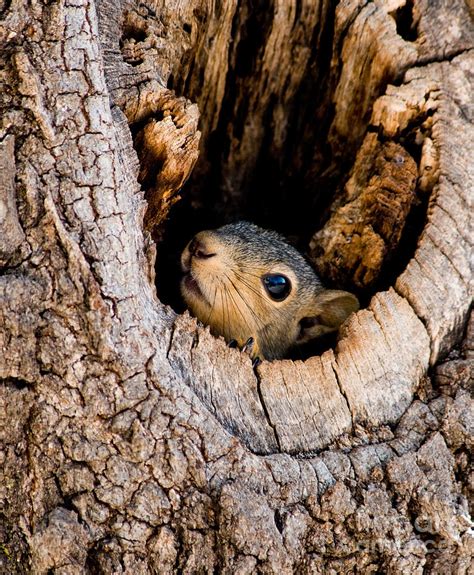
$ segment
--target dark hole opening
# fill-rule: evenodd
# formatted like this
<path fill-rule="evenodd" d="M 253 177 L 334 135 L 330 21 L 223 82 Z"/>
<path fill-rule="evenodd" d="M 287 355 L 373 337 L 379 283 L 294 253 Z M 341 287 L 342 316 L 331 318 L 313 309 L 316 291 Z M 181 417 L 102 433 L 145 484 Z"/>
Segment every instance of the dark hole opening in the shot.
<path fill-rule="evenodd" d="M 282 533 L 284 529 L 284 523 L 282 513 L 277 508 L 274 513 L 274 518 L 275 524 L 279 532 Z"/>
<path fill-rule="evenodd" d="M 11 387 L 19 391 L 23 390 L 24 389 L 28 389 L 32 387 L 32 384 L 29 382 L 19 378 L 11 377 L 6 379 L 2 380 L 2 384 L 6 386 Z"/>
<path fill-rule="evenodd" d="M 122 28 L 123 32 L 119 42 L 119 47 L 122 53 L 124 60 L 130 65 L 134 67 L 138 66 L 144 62 L 144 55 L 140 50 L 136 51 L 137 45 L 145 41 L 148 34 L 145 26 L 134 20 L 131 13 L 126 13 L 124 23 Z"/>
<path fill-rule="evenodd" d="M 409 42 L 413 42 L 417 39 L 418 35 L 417 27 L 413 18 L 414 0 L 406 0 L 405 5 L 398 8 L 395 12 L 391 14 L 395 20 L 398 34 L 405 40 Z"/>
<path fill-rule="evenodd" d="M 123 33 L 120 41 L 122 46 L 128 40 L 135 40 L 138 44 L 138 42 L 142 42 L 146 39 L 147 35 L 146 31 L 143 29 L 129 22 L 124 25 L 123 29 Z"/>
<path fill-rule="evenodd" d="M 320 49 L 311 56 L 301 83 L 291 99 L 283 104 L 287 121 L 283 142 L 276 142 L 275 134 L 281 126 L 275 121 L 282 104 L 282 94 L 273 94 L 268 100 L 261 122 L 264 128 L 258 153 L 251 166 L 241 165 L 232 156 L 232 146 L 243 141 L 250 116 L 252 82 L 260 78 L 261 52 L 270 29 L 268 16 L 262 9 L 249 16 L 244 11 L 237 15 L 233 23 L 233 37 L 239 27 L 245 27 L 231 51 L 225 87 L 225 95 L 217 122 L 202 115 L 200 127 L 204 134 L 199 158 L 193 173 L 180 192 L 181 199 L 172 207 L 167 220 L 156 235 L 157 240 L 156 280 L 158 297 L 180 314 L 185 308 L 179 286 L 181 276 L 180 257 L 185 246 L 197 232 L 244 219 L 280 233 L 303 254 L 307 251 L 310 237 L 325 224 L 333 199 L 340 199 L 357 151 L 352 145 L 348 150 L 335 138 L 329 138 L 334 113 L 333 94 L 337 80 L 331 67 L 334 9 L 328 12 L 325 26 L 315 28 L 311 42 L 319 41 Z M 403 270 L 415 251 L 418 238 L 425 224 L 429 197 L 425 193 L 413 206 L 408 215 L 398 248 L 387 261 L 376 283 L 368 289 L 360 289 L 354 285 L 335 285 L 317 269 L 327 288 L 341 288 L 353 292 L 364 308 L 376 292 L 389 287 Z M 198 87 L 203 85 L 203 69 L 195 61 L 181 77 L 178 70 L 171 71 L 170 82 L 175 91 L 200 104 Z M 302 359 L 321 353 L 335 345 L 338 336 L 331 334 L 296 349 L 291 358 Z M 421 151 L 412 126 L 397 139 L 419 164 Z M 412 29 L 412 2 L 396 12 L 397 25 L 403 27 L 403 34 Z M 206 123 L 215 125 L 212 131 L 206 131 Z M 260 32 L 255 34 L 257 23 Z M 386 78 L 386 84 L 394 78 Z"/>
<path fill-rule="evenodd" d="M 314 52 L 307 64 L 307 72 L 292 99 L 284 105 L 288 116 L 284 145 L 276 146 L 274 140 L 276 111 L 282 95 L 272 94 L 261 120 L 265 128 L 253 170 L 236 183 L 228 181 L 230 149 L 233 140 L 241 139 L 251 113 L 248 95 L 252 90 L 252 82 L 262 74 L 262 54 L 272 26 L 273 1 L 259 0 L 250 2 L 235 14 L 232 37 L 238 39 L 229 58 L 230 66 L 226 80 L 225 95 L 217 124 L 214 130 L 207 134 L 195 171 L 181 191 L 181 199 L 172 209 L 169 217 L 159 235 L 162 239 L 157 246 L 157 290 L 159 298 L 179 313 L 185 309 L 179 290 L 180 268 L 180 255 L 186 244 L 198 231 L 215 228 L 230 222 L 246 219 L 264 228 L 276 230 L 301 252 L 305 252 L 310 238 L 326 217 L 328 207 L 340 182 L 340 171 L 332 169 L 332 151 L 326 139 L 333 114 L 332 104 L 328 95 L 334 19 L 334 7 L 329 9 L 325 28 L 316 25 L 309 42 L 319 42 L 322 50 Z M 193 85 L 202 85 L 202 70 L 193 64 L 187 77 L 180 77 L 172 72 L 172 83 L 176 92 L 199 102 L 199 93 L 193 94 Z M 347 170 L 351 160 L 337 164 L 341 170 Z M 213 120 L 201 116 L 201 123 Z M 312 174 L 303 175 L 311 165 Z M 307 128 L 311 125 L 318 126 L 318 130 Z M 315 146 L 318 151 L 315 161 Z"/>

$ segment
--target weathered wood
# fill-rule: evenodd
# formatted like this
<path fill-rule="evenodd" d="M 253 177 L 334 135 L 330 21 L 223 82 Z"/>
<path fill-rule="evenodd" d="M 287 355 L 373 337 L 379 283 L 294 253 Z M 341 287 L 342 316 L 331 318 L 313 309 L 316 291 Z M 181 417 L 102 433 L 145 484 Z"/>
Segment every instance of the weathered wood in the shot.
<path fill-rule="evenodd" d="M 14 136 L 7 136 L 0 144 L 0 171 L 3 175 L 3 179 L 0 183 L 0 235 L 2 238 L 2 243 L 0 247 L 0 265 L 4 266 L 9 263 L 17 250 L 22 244 L 24 240 L 24 234 L 18 219 L 17 207 L 16 205 L 14 181 L 15 173 Z"/>
<path fill-rule="evenodd" d="M 408 300 L 427 327 L 432 343 L 431 362 L 435 363 L 453 345 L 462 330 L 472 296 L 472 228 L 469 217 L 474 178 L 471 159 L 474 148 L 474 131 L 472 125 L 471 97 L 473 86 L 469 73 L 473 63 L 472 50 L 447 62 L 409 70 L 402 85 L 398 88 L 389 86 L 387 93 L 375 102 L 371 125 L 377 128 L 384 138 L 397 139 L 412 126 L 417 127 L 417 145 L 422 149 L 418 169 L 418 187 L 420 195 L 431 193 L 427 222 L 414 257 L 396 282 L 396 289 Z M 368 134 L 360 150 L 344 195 L 339 201 L 329 222 L 313 237 L 311 245 L 313 257 L 319 266 L 333 280 L 346 283 L 351 275 L 358 286 L 373 282 L 378 278 L 383 265 L 389 263 L 391 252 L 385 241 L 397 242 L 411 204 L 405 202 L 403 190 L 403 170 L 395 181 L 399 189 L 392 189 L 398 211 L 393 211 L 392 234 L 376 230 L 381 227 L 376 218 L 388 224 L 387 214 L 378 204 L 384 197 L 387 186 L 383 177 L 372 181 L 366 187 L 367 154 L 376 138 L 374 134 Z M 456 145 L 460 138 L 464 146 Z"/>
<path fill-rule="evenodd" d="M 286 361 L 271 364 L 265 363 L 258 369 L 261 381 L 262 398 L 282 450 L 297 453 L 316 450 L 326 447 L 338 437 L 349 432 L 355 424 L 373 426 L 396 421 L 409 405 L 420 378 L 424 375 L 428 364 L 429 342 L 425 329 L 406 302 L 392 291 L 376 296 L 367 310 L 360 312 L 350 320 L 335 351 L 328 351 L 320 357 L 297 363 Z"/>
<path fill-rule="evenodd" d="M 464 328 L 466 316 L 472 299 L 472 225 L 469 214 L 473 199 L 474 181 L 474 172 L 471 159 L 474 152 L 474 136 L 472 106 L 472 91 L 474 86 L 470 72 L 474 63 L 474 55 L 472 50 L 448 63 L 433 64 L 424 69 L 414 69 L 407 73 L 407 91 L 404 97 L 409 99 L 405 107 L 424 108 L 432 98 L 436 100 L 436 110 L 433 116 L 432 139 L 439 152 L 439 179 L 434 188 L 428 214 L 428 220 L 413 258 L 397 281 L 396 288 L 411 304 L 426 326 L 432 342 L 431 362 L 435 363 L 438 357 L 447 352 Z"/>
<path fill-rule="evenodd" d="M 237 350 L 227 348 L 223 340 L 217 345 L 208 330 L 196 329 L 196 321 L 188 317 L 177 319 L 175 323 L 168 358 L 171 366 L 176 373 L 180 373 L 182 378 L 228 431 L 239 436 L 252 451 L 259 453 L 270 453 L 278 451 L 279 447 L 274 433 L 264 413 L 265 405 L 260 400 L 257 383 L 252 369 L 250 357 Z M 233 374 L 231 387 L 229 385 L 229 372 Z M 189 364 L 195 366 L 191 374 L 188 368 Z"/>
<path fill-rule="evenodd" d="M 383 267 L 387 265 L 391 256 L 397 249 L 407 217 L 416 199 L 415 186 L 418 173 L 417 166 L 411 155 L 400 145 L 393 142 L 382 143 L 375 134 L 369 134 L 365 139 L 358 153 L 352 175 L 346 185 L 344 197 L 335 208 L 330 219 L 321 231 L 317 232 L 311 240 L 309 255 L 319 271 L 336 285 L 350 285 L 351 282 L 360 288 L 371 287 L 378 280 Z"/>
<path fill-rule="evenodd" d="M 376 104 L 380 127 L 397 135 L 394 120 L 402 98 L 400 121 L 411 116 L 411 89 L 422 106 L 436 108 L 432 132 L 424 147 L 423 173 L 425 194 L 435 185 L 428 225 L 415 257 L 393 289 L 379 294 L 346 325 L 336 349 L 306 362 L 266 362 L 253 374 L 249 359 L 212 337 L 188 317 L 179 318 L 156 298 L 149 271 L 150 248 L 143 236 L 144 192 L 138 185 L 139 166 L 125 118 L 132 108 L 163 123 L 157 104 L 172 73 L 186 98 L 187 75 L 196 92 L 208 49 L 217 57 L 208 68 L 204 119 L 223 110 L 228 74 L 236 72 L 235 59 L 245 54 L 244 29 L 251 18 L 249 3 L 235 16 L 236 3 L 178 2 L 100 3 L 100 27 L 94 2 L 31 4 L 20 1 L 9 4 L 1 15 L 0 142 L 15 135 L 15 214 L 24 235 L 14 236 L 15 263 L 1 262 L 0 305 L 0 569 L 8 573 L 188 573 L 221 571 L 225 573 L 341 573 L 354 571 L 398 573 L 468 573 L 471 556 L 467 499 L 472 412 L 468 394 L 470 363 L 463 353 L 426 374 L 430 349 L 433 359 L 453 341 L 456 325 L 465 316 L 465 194 L 471 177 L 461 143 L 446 134 L 449 123 L 468 134 L 469 53 L 414 69 L 401 77 L 415 46 L 425 58 L 443 60 L 450 45 L 465 51 L 469 27 L 465 2 L 413 2 L 421 37 L 410 46 L 397 39 L 390 15 L 411 2 L 341 3 L 334 21 L 334 62 L 339 58 L 345 38 L 360 37 L 360 45 L 368 45 L 356 17 L 366 9 L 378 11 L 381 36 L 402 49 L 379 45 L 367 60 L 400 57 L 401 67 L 387 63 L 401 83 Z M 281 2 L 265 6 L 266 33 L 258 38 L 270 68 L 260 68 L 260 51 L 256 76 L 242 74 L 239 94 L 256 84 L 255 94 L 266 94 L 271 115 L 284 133 L 295 117 L 299 96 L 308 105 L 303 69 L 296 71 L 303 84 L 293 83 L 289 66 L 272 76 L 294 49 L 310 80 L 332 77 L 334 94 L 339 72 L 316 72 L 318 58 L 305 52 L 327 45 L 334 5 L 327 2 Z M 372 104 L 385 84 L 374 76 L 356 131 L 362 139 Z M 446 299 L 444 315 L 434 288 L 444 264 L 456 293 L 442 292 Z M 247 127 L 249 155 L 269 145 L 265 137 L 252 141 Z M 239 170 L 246 158 L 244 152 L 224 165 Z M 439 166 L 440 180 L 429 177 L 429 165 Z M 270 38 L 287 42 L 264 50 Z M 457 224 L 444 233 L 445 217 Z M 290 140 L 280 139 L 276 148 L 281 152 Z M 277 100 L 292 93 L 291 106 Z M 337 152 L 337 133 L 331 132 L 331 144 Z M 427 14 L 438 29 L 430 32 Z M 11 154 L 6 171 L 11 183 Z M 242 178 L 251 178 L 250 166 Z"/>
<path fill-rule="evenodd" d="M 417 61 L 417 45 L 407 41 L 397 33 L 395 16 L 396 10 L 406 4 L 403 0 L 385 2 L 340 2 L 336 9 L 336 28 L 342 36 L 342 46 L 334 53 L 332 65 L 340 68 L 337 86 L 334 96 L 335 112 L 330 134 L 331 139 L 349 146 L 358 146 L 364 136 L 374 101 L 382 92 L 388 81 L 401 78 L 405 70 Z"/>
<path fill-rule="evenodd" d="M 145 220 L 145 228 L 150 231 L 159 229 L 168 218 L 171 207 L 179 198 L 178 193 L 188 177 L 198 157 L 198 146 L 200 134 L 197 130 L 198 111 L 196 106 L 182 98 L 177 98 L 170 91 L 160 92 L 158 99 L 149 87 L 151 97 L 141 99 L 139 106 L 133 111 L 132 118 L 127 114 L 130 123 L 135 122 L 137 117 L 146 124 L 138 133 L 135 139 L 135 146 L 141 159 L 139 181 L 147 189 L 146 197 L 148 204 Z M 155 113 L 159 113 L 159 119 L 154 119 Z"/>

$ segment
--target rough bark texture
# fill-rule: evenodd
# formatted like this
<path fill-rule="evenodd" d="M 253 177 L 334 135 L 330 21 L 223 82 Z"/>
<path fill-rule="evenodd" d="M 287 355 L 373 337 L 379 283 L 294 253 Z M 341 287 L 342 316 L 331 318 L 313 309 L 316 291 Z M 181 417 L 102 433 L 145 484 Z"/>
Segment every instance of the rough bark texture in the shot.
<path fill-rule="evenodd" d="M 466 327 L 471 291 L 469 204 L 473 181 L 473 29 L 469 5 L 462 1 L 324 1 L 212 2 L 198 1 L 28 3 L 16 0 L 0 8 L 1 83 L 0 180 L 0 568 L 6 573 L 468 573 L 473 552 L 469 518 L 470 460 L 474 427 L 471 395 L 474 321 Z M 330 230 L 341 230 L 351 247 L 337 263 L 348 282 L 371 285 L 407 243 L 405 225 L 418 203 L 422 232 L 391 283 L 345 324 L 335 349 L 304 361 L 265 362 L 254 371 L 248 357 L 213 337 L 186 314 L 180 317 L 157 299 L 153 279 L 154 246 L 142 223 L 160 239 L 172 204 L 197 159 L 197 109 L 201 114 L 201 154 L 188 189 L 195 207 L 220 204 L 223 213 L 249 215 L 260 206 L 269 214 L 269 198 L 279 205 L 273 221 L 307 212 L 303 223 L 322 245 L 316 256 L 331 278 L 335 253 Z M 307 208 L 334 200 L 320 231 L 321 215 Z M 361 230 L 351 228 L 351 210 L 360 218 Z M 273 195 L 259 187 L 267 173 Z M 290 207 L 289 190 L 298 185 Z"/>

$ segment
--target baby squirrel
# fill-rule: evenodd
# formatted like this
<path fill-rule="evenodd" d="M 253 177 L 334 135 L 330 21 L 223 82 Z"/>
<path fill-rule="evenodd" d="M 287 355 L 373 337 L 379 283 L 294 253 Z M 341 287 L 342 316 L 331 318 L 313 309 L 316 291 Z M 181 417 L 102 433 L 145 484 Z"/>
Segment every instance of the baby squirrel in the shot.
<path fill-rule="evenodd" d="M 324 289 L 317 275 L 299 252 L 291 246 L 276 232 L 266 230 L 248 222 L 242 221 L 218 229 L 199 232 L 186 246 L 181 257 L 181 264 L 184 275 L 181 282 L 181 291 L 185 301 L 193 314 L 202 322 L 209 325 L 214 335 L 221 335 L 228 341 L 235 341 L 240 347 L 251 344 L 251 356 L 270 360 L 284 357 L 290 348 L 304 343 L 323 334 L 337 330 L 350 314 L 359 309 L 359 302 L 355 296 L 345 291 Z"/>

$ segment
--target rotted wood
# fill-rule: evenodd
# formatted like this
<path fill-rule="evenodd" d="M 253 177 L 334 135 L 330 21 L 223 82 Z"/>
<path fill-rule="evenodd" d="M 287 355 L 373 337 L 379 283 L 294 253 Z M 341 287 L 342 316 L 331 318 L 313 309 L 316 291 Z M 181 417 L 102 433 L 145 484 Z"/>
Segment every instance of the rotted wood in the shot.
<path fill-rule="evenodd" d="M 151 110 L 147 112 L 148 120 L 142 129 L 138 131 L 135 140 L 135 146 L 141 160 L 140 165 L 139 182 L 147 189 L 146 197 L 148 204 L 144 222 L 146 230 L 150 231 L 158 229 L 167 219 L 170 209 L 179 198 L 178 193 L 189 176 L 198 156 L 198 144 L 200 135 L 197 129 L 198 112 L 196 105 L 192 105 L 183 98 L 176 98 L 174 94 L 168 91 L 154 101 Z M 153 119 L 153 113 L 158 112 L 164 117 L 160 120 Z M 126 117 L 131 122 L 136 121 L 136 115 Z M 155 96 L 150 86 L 148 94 Z"/>
<path fill-rule="evenodd" d="M 132 3 L 118 10 L 111 7 L 110 17 L 101 20 L 101 37 L 104 47 L 109 53 L 107 64 L 109 88 L 117 106 L 115 114 L 123 113 L 133 132 L 134 146 L 140 157 L 138 180 L 146 191 L 147 208 L 144 220 L 145 230 L 156 232 L 155 239 L 159 241 L 159 231 L 166 220 L 171 208 L 179 198 L 179 191 L 189 176 L 197 160 L 200 134 L 196 127 L 199 116 L 197 105 L 182 97 L 177 97 L 174 92 L 166 88 L 164 78 L 169 75 L 168 65 L 161 57 L 159 66 L 157 56 L 162 54 L 156 45 L 158 36 L 163 33 L 163 24 L 154 19 L 146 6 L 136 6 Z M 117 38 L 117 32 L 120 27 L 121 35 Z M 134 156 L 129 160 L 136 163 Z"/>
<path fill-rule="evenodd" d="M 396 252 L 408 214 L 417 200 L 416 187 L 418 172 L 416 163 L 410 154 L 400 145 L 394 142 L 381 143 L 376 134 L 370 133 L 364 141 L 358 154 L 352 175 L 346 185 L 344 200 L 340 200 L 333 209 L 333 215 L 323 229 L 315 234 L 311 240 L 309 254 L 319 271 L 337 285 L 347 285 L 352 283 L 361 288 L 372 287 L 378 279 L 383 266 L 389 264 L 390 256 Z"/>
<path fill-rule="evenodd" d="M 1 144 L 6 153 L 1 165 L 8 210 L 8 233 L 1 237 L 0 312 L 0 498 L 2 506 L 0 567 L 9 573 L 191 573 L 221 570 L 225 573 L 319 573 L 356 571 L 398 573 L 468 573 L 472 554 L 468 508 L 469 447 L 472 443 L 472 400 L 469 395 L 472 320 L 461 350 L 427 375 L 427 368 L 456 341 L 467 314 L 467 204 L 472 176 L 470 160 L 473 127 L 468 99 L 472 91 L 471 23 L 465 2 L 342 2 L 334 15 L 333 88 L 344 78 L 333 126 L 326 126 L 331 147 L 342 141 L 345 110 L 356 78 L 338 56 L 352 54 L 377 34 L 371 23 L 377 22 L 382 40 L 373 56 L 396 75 L 398 86 L 388 87 L 374 76 L 357 118 L 377 128 L 392 144 L 376 144 L 394 149 L 403 126 L 424 118 L 416 193 L 431 194 L 426 226 L 413 258 L 392 288 L 380 293 L 345 325 L 335 350 L 302 362 L 263 363 L 254 373 L 248 358 L 200 328 L 188 315 L 178 316 L 157 300 L 150 277 L 143 232 L 144 194 L 137 183 L 140 171 L 158 194 L 157 210 L 166 210 L 191 169 L 197 144 L 195 107 L 186 101 L 186 77 L 216 79 L 203 87 L 201 109 L 206 126 L 216 126 L 223 102 L 233 22 L 246 20 L 245 11 L 235 21 L 236 3 L 189 2 L 139 3 L 10 4 L 2 13 Z M 321 21 L 314 20 L 315 3 L 282 2 L 272 4 L 269 39 L 292 38 L 290 27 L 313 16 L 311 31 L 328 24 L 328 3 L 319 4 Z M 154 133 L 143 141 L 141 155 L 177 163 L 176 178 L 154 179 L 139 164 L 132 137 L 148 127 Z M 409 6 L 418 38 L 397 39 L 396 12 Z M 248 137 L 246 151 L 225 166 L 228 177 L 266 142 Z M 356 152 L 365 137 L 375 138 L 358 124 L 351 146 Z M 409 184 L 396 210 L 406 213 L 414 192 Z M 281 42 L 268 44 L 267 61 L 278 62 Z M 171 77 L 184 90 L 175 97 L 166 86 Z M 261 74 L 263 86 L 280 82 L 275 76 Z M 275 117 L 283 117 L 288 107 L 275 105 Z M 208 49 L 216 58 L 202 69 Z M 207 127 L 200 148 L 206 149 Z"/>

